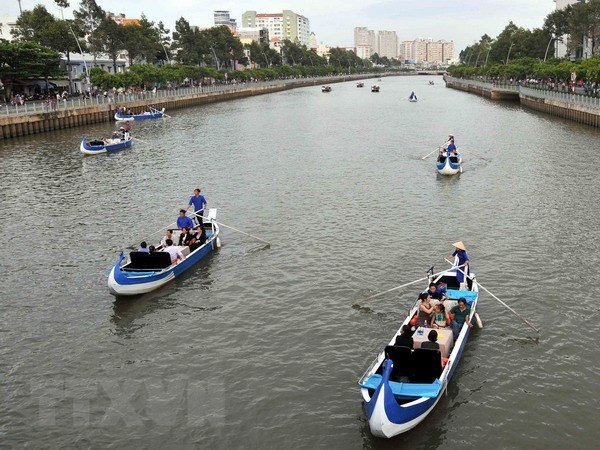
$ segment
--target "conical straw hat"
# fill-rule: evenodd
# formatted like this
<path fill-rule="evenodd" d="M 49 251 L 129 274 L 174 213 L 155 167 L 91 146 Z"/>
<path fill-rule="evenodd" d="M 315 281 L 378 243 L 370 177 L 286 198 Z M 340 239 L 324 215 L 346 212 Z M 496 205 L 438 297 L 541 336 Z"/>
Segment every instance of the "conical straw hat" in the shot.
<path fill-rule="evenodd" d="M 462 241 L 458 241 L 451 245 L 454 247 L 462 250 L 466 250 L 464 243 Z"/>

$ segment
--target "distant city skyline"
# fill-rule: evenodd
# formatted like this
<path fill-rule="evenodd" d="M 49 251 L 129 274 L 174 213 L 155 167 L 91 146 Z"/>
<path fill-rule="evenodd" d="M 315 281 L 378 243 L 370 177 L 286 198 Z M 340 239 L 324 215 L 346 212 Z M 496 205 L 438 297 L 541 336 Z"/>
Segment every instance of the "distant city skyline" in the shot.
<path fill-rule="evenodd" d="M 164 0 L 157 0 L 153 2 L 140 2 L 136 0 L 96 0 L 102 8 L 117 14 L 122 12 L 129 18 L 139 18 L 143 12 L 153 22 L 162 21 L 172 32 L 177 19 L 184 17 L 190 24 L 202 27 L 213 26 L 215 10 L 229 10 L 232 18 L 240 22 L 242 13 L 250 9 L 259 12 L 276 12 L 287 8 L 310 19 L 310 31 L 316 34 L 318 41 L 334 47 L 352 47 L 354 43 L 354 27 L 367 27 L 371 29 L 395 31 L 400 41 L 422 38 L 431 38 L 435 40 L 453 40 L 458 53 L 486 33 L 493 37 L 497 36 L 511 20 L 517 25 L 527 28 L 538 28 L 542 26 L 545 16 L 555 9 L 554 0 L 530 0 L 526 2 L 514 0 L 425 0 L 408 3 L 389 0 L 290 0 L 283 1 L 261 0 L 224 1 L 212 0 L 181 0 L 175 3 Z M 60 17 L 60 9 L 53 0 L 20 0 L 23 10 L 31 10 L 38 4 L 43 4 L 55 16 Z M 0 5 L 0 17 L 15 17 L 19 15 L 19 5 L 17 0 L 3 0 Z M 72 17 L 71 10 L 79 8 L 79 0 L 71 0 L 71 7 L 65 10 L 65 17 Z"/>

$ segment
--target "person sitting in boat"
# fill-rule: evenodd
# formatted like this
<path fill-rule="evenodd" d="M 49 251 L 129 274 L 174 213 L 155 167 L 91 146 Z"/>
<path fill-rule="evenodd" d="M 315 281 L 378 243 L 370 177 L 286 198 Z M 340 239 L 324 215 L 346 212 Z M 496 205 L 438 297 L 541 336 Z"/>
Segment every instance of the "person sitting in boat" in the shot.
<path fill-rule="evenodd" d="M 166 229 L 165 235 L 161 240 L 160 245 L 164 248 L 166 245 L 166 240 L 168 239 L 173 240 L 173 231 L 172 229 L 168 229 L 167 231 Z"/>
<path fill-rule="evenodd" d="M 465 274 L 468 276 L 469 272 L 469 258 L 464 244 L 461 240 L 452 244 L 455 249 L 452 255 L 449 255 L 448 258 L 453 257 L 457 258 L 456 276 L 457 280 L 460 284 L 460 290 L 468 290 L 468 283 L 467 285 Z"/>
<path fill-rule="evenodd" d="M 140 248 L 136 251 L 141 252 L 150 253 L 149 249 L 148 249 L 146 241 L 142 241 L 140 245 Z"/>
<path fill-rule="evenodd" d="M 112 139 L 120 139 L 120 134 L 118 130 L 114 130 L 116 131 L 113 131 L 112 135 Z"/>
<path fill-rule="evenodd" d="M 182 208 L 179 213 L 179 217 L 177 219 L 177 227 L 182 231 L 186 228 L 193 228 L 194 226 L 192 219 L 186 216 L 186 211 Z"/>
<path fill-rule="evenodd" d="M 438 334 L 436 330 L 431 330 L 428 335 L 428 341 L 426 341 L 421 343 L 421 348 L 427 349 L 440 350 L 440 346 L 438 342 L 437 343 Z"/>
<path fill-rule="evenodd" d="M 470 309 L 467 305 L 466 299 L 462 297 L 458 299 L 458 304 L 451 309 L 450 312 L 453 316 L 451 323 L 452 330 L 455 341 L 459 335 L 464 323 L 466 323 L 470 329 L 473 325 L 469 322 Z"/>
<path fill-rule="evenodd" d="M 205 229 L 199 226 L 194 230 L 189 233 L 189 238 L 186 244 L 190 247 L 190 252 L 192 252 L 205 243 L 207 238 Z"/>
<path fill-rule="evenodd" d="M 173 246 L 173 242 L 171 239 L 167 239 L 165 248 L 161 251 L 169 253 L 171 258 L 171 263 L 174 264 L 185 259 L 185 257 L 179 249 Z"/>
<path fill-rule="evenodd" d="M 149 248 L 149 253 L 153 253 L 156 252 L 156 249 L 154 245 L 150 245 Z"/>
<path fill-rule="evenodd" d="M 416 95 L 415 95 L 414 91 L 410 93 L 409 99 L 413 100 L 411 99 L 417 99 Z"/>
<path fill-rule="evenodd" d="M 401 330 L 401 334 L 397 336 L 394 345 L 408 347 L 412 350 L 414 346 L 414 342 L 411 336 L 411 329 L 409 325 L 403 325 Z"/>
<path fill-rule="evenodd" d="M 429 325 L 434 309 L 430 302 L 432 297 L 427 293 L 421 293 L 419 296 L 421 303 L 418 308 L 417 325 L 421 326 L 422 325 Z"/>
<path fill-rule="evenodd" d="M 431 299 L 433 299 L 441 301 L 447 300 L 448 298 L 445 294 L 444 290 L 441 290 L 443 289 L 437 287 L 435 283 L 430 283 L 429 288 L 425 291 L 424 292 L 430 295 Z"/>
<path fill-rule="evenodd" d="M 191 228 L 187 227 L 183 229 L 182 228 L 179 238 L 178 245 L 180 246 L 184 245 L 188 245 L 187 243 L 191 238 Z"/>
<path fill-rule="evenodd" d="M 445 307 L 442 303 L 439 303 L 434 306 L 434 310 L 432 320 L 432 328 L 445 328 L 449 322 L 448 314 L 447 313 Z"/>

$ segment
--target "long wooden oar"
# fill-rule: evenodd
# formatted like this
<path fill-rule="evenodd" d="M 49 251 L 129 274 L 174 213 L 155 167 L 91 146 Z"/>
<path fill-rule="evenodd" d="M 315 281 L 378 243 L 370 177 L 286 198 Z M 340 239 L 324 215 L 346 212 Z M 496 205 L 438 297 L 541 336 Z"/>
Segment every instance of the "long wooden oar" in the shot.
<path fill-rule="evenodd" d="M 152 109 L 154 113 L 160 113 L 161 111 L 155 108 L 152 108 L 151 106 L 151 111 Z M 162 115 L 169 118 L 173 118 L 171 116 L 163 112 L 162 111 Z"/>
<path fill-rule="evenodd" d="M 417 283 L 422 281 L 429 280 L 431 278 L 444 273 L 448 271 L 446 270 L 440 272 L 431 274 L 427 277 L 421 278 L 417 280 L 407 283 L 401 285 L 373 295 L 364 299 L 365 301 L 368 300 L 378 297 L 385 294 Z"/>
<path fill-rule="evenodd" d="M 265 243 L 269 247 L 270 247 L 270 243 L 258 237 L 238 229 L 220 222 L 214 221 L 215 223 L 219 224 L 219 225 L 233 230 L 258 240 Z"/>
<path fill-rule="evenodd" d="M 526 319 L 519 314 L 507 304 L 501 300 L 484 286 L 478 281 L 476 281 L 478 286 L 484 290 L 495 299 L 508 309 L 525 323 L 539 334 L 539 329 Z M 469 276 L 462 270 L 457 267 L 457 269 L 467 277 Z M 447 259 L 444 260 L 448 263 L 454 265 L 452 262 Z"/>
<path fill-rule="evenodd" d="M 424 160 L 425 159 L 435 152 L 440 150 L 442 148 L 446 141 L 444 143 L 439 146 L 434 150 L 423 157 L 420 159 Z"/>
<path fill-rule="evenodd" d="M 148 142 L 138 138 L 134 137 L 131 138 L 135 140 L 149 145 L 153 145 L 152 144 Z"/>

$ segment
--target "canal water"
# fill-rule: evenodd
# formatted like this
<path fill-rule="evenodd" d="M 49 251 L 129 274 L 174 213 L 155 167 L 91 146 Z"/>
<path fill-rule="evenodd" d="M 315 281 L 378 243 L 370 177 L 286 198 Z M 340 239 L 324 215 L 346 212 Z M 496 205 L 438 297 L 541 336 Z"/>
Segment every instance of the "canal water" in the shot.
<path fill-rule="evenodd" d="M 171 118 L 133 125 L 135 148 L 110 156 L 83 157 L 78 150 L 81 135 L 108 136 L 112 125 L 102 124 L 0 142 L 1 309 L 0 324 L 0 447 L 227 448 L 558 448 L 593 447 L 600 437 L 596 421 L 600 359 L 597 335 L 600 312 L 596 296 L 600 249 L 597 170 L 598 130 L 445 88 L 441 78 L 399 77 L 368 81 L 362 90 L 353 83 L 334 84 L 332 93 L 321 93 L 319 86 L 171 112 Z M 392 337 L 423 285 L 419 284 L 367 301 L 367 296 L 422 277 L 432 264 L 440 271 L 454 241 L 464 240 L 479 282 L 540 328 L 539 336 L 488 294 L 481 295 L 479 312 L 485 327 L 473 332 L 447 392 L 425 422 L 405 435 L 386 441 L 371 437 L 356 382 L 377 352 Z M 271 242 L 270 246 L 228 229 L 222 229 L 222 249 L 164 288 L 136 299 L 116 299 L 107 292 L 107 274 L 122 248 L 161 237 L 156 232 L 174 220 L 196 186 L 200 188 L 222 222 Z M 462 176 L 437 176 L 433 157 L 421 158 L 444 142 L 447 133 L 454 133 L 465 162 Z M 416 104 L 406 100 L 412 90 L 419 96 Z M 381 84 L 381 93 L 370 93 L 372 83 Z"/>

